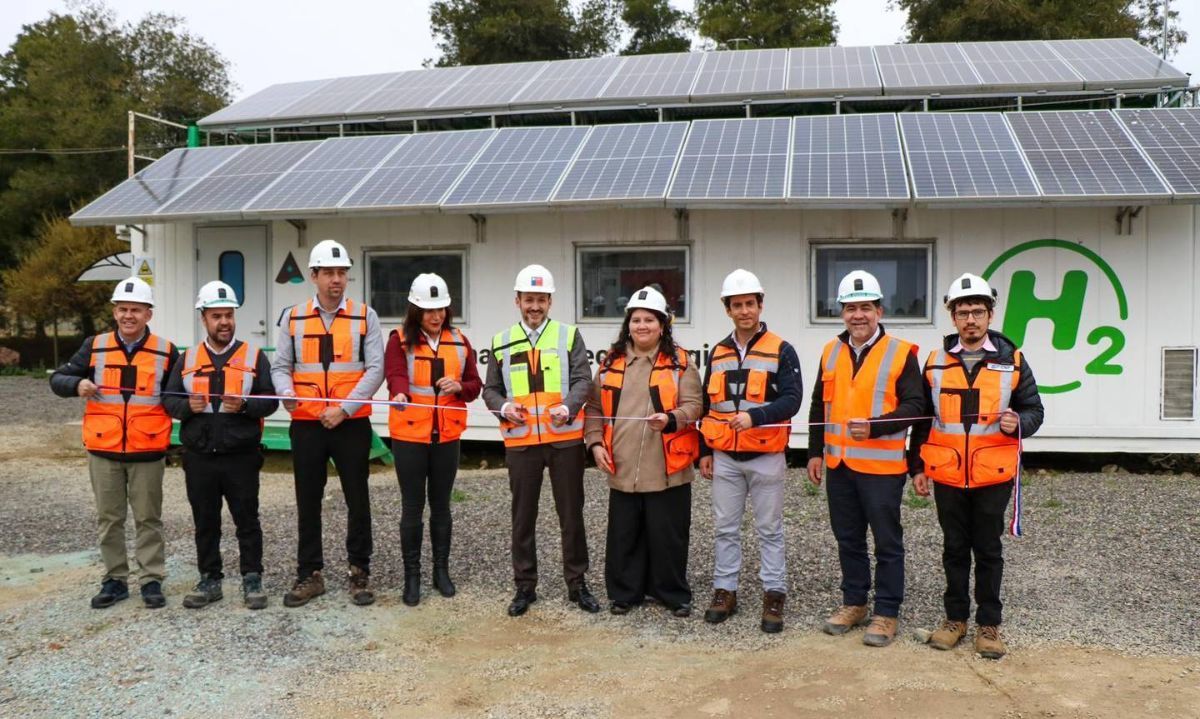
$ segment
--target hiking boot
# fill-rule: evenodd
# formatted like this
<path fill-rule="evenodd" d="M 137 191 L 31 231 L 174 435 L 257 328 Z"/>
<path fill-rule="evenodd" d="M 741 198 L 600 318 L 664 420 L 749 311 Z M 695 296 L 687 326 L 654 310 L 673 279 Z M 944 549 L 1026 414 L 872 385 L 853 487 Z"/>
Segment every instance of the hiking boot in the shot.
<path fill-rule="evenodd" d="M 252 610 L 264 609 L 268 603 L 268 598 L 262 589 L 262 583 L 261 574 L 254 572 L 244 574 L 242 581 L 243 600 L 246 607 Z"/>
<path fill-rule="evenodd" d="M 151 581 L 141 585 L 140 591 L 145 608 L 156 609 L 166 606 L 166 598 L 162 591 L 161 584 L 159 581 Z"/>
<path fill-rule="evenodd" d="M 126 582 L 116 579 L 107 579 L 102 582 L 100 591 L 90 599 L 90 604 L 92 608 L 100 609 L 110 607 L 119 601 L 129 598 L 128 586 Z"/>
<path fill-rule="evenodd" d="M 983 625 L 976 628 L 974 643 L 976 653 L 987 659 L 999 659 L 1006 654 L 1006 645 L 1001 637 L 999 627 L 994 625 Z"/>
<path fill-rule="evenodd" d="M 783 630 L 783 613 L 786 597 L 786 593 L 775 591 L 765 591 L 763 601 L 763 608 L 761 622 L 761 630 L 766 633 L 777 633 Z"/>
<path fill-rule="evenodd" d="M 868 613 L 866 605 L 842 605 L 831 615 L 825 621 L 822 625 L 822 631 L 829 635 L 838 636 L 845 634 L 854 627 L 866 624 L 868 620 Z"/>
<path fill-rule="evenodd" d="M 893 643 L 898 626 L 898 619 L 893 617 L 887 617 L 879 615 L 875 615 L 871 617 L 870 623 L 863 637 L 863 643 L 869 646 L 878 647 L 885 647 Z"/>
<path fill-rule="evenodd" d="M 284 595 L 283 602 L 285 607 L 299 607 L 304 605 L 312 599 L 325 593 L 325 585 L 320 571 L 315 571 L 310 575 L 296 581 L 292 589 Z"/>
<path fill-rule="evenodd" d="M 704 617 L 706 622 L 714 624 L 720 623 L 737 613 L 737 592 L 723 589 L 715 589 L 714 597 L 710 606 L 706 611 Z"/>
<path fill-rule="evenodd" d="M 222 599 L 223 595 L 222 586 L 222 578 L 211 575 L 204 575 L 190 593 L 185 596 L 182 603 L 185 608 L 196 609 L 205 607 Z"/>
<path fill-rule="evenodd" d="M 967 623 L 963 621 L 954 621 L 947 619 L 942 622 L 940 627 L 929 637 L 928 643 L 934 648 L 940 650 L 950 650 L 954 648 L 967 632 Z"/>
<path fill-rule="evenodd" d="M 362 606 L 372 605 L 375 601 L 375 594 L 369 587 L 369 573 L 361 567 L 351 566 L 349 572 L 348 580 L 349 584 L 348 590 L 350 594 L 352 601 L 355 605 Z"/>

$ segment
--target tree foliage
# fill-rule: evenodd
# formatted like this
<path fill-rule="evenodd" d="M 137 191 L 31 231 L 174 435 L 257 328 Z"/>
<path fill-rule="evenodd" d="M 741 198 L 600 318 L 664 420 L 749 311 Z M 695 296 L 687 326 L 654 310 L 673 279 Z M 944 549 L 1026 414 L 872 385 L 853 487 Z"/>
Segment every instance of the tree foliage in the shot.
<path fill-rule="evenodd" d="M 628 28 L 630 37 L 621 54 L 630 55 L 688 51 L 692 45 L 688 32 L 693 21 L 690 15 L 671 6 L 668 0 L 624 0 L 621 19 Z"/>
<path fill-rule="evenodd" d="M 430 6 L 430 25 L 442 56 L 434 63 L 438 66 L 451 66 L 561 59 L 599 55 L 612 51 L 617 38 L 616 7 L 613 0 L 586 0 L 576 13 L 567 0 L 435 0 Z"/>
<path fill-rule="evenodd" d="M 735 46 L 734 39 L 742 39 L 747 42 L 738 45 L 744 48 L 775 48 L 834 44 L 836 40 L 837 25 L 833 10 L 834 0 L 695 0 L 697 26 L 700 34 L 722 45 Z"/>

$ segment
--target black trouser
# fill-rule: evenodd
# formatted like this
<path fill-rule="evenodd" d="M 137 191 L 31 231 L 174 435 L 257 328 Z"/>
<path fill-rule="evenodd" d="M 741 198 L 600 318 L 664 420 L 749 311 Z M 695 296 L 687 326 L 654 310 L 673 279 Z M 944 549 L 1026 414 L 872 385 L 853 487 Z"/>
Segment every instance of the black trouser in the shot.
<path fill-rule="evenodd" d="M 844 465 L 828 470 L 826 479 L 831 526 L 837 542 L 842 575 L 843 604 L 857 606 L 866 604 L 872 583 L 867 543 L 868 527 L 874 539 L 875 561 L 875 598 L 873 614 L 897 618 L 904 595 L 904 556 L 903 533 L 900 517 L 900 506 L 906 479 L 904 475 L 870 475 L 851 471 Z"/>
<path fill-rule="evenodd" d="M 581 584 L 589 567 L 587 543 L 583 515 L 584 493 L 583 487 L 584 455 L 583 443 L 562 447 L 536 445 L 521 449 L 509 449 L 506 454 L 512 497 L 512 558 L 515 584 L 519 589 L 533 590 L 538 580 L 535 535 L 543 473 L 548 467 L 561 534 L 564 579 L 569 589 Z"/>
<path fill-rule="evenodd" d="M 460 440 L 439 444 L 407 442 L 393 439 L 391 446 L 402 499 L 400 529 L 421 528 L 426 500 L 429 504 L 431 540 L 436 527 L 449 529 L 452 525 L 450 508 L 451 496 L 460 458 Z"/>
<path fill-rule="evenodd" d="M 235 524 L 239 550 L 239 568 L 241 574 L 262 573 L 263 542 L 258 510 L 259 474 L 264 459 L 258 450 L 230 454 L 196 453 L 185 451 L 183 458 L 186 490 L 194 520 L 198 570 L 203 575 L 223 577 L 223 564 L 220 549 L 223 498 L 227 503 Z"/>
<path fill-rule="evenodd" d="M 331 458 L 339 476 L 347 508 L 347 526 L 346 547 L 349 564 L 369 572 L 373 547 L 368 483 L 370 450 L 372 433 L 369 417 L 346 419 L 333 430 L 326 429 L 317 421 L 293 421 L 290 427 L 298 522 L 298 577 L 303 578 L 324 568 L 322 545 L 322 502 L 328 477 L 328 465 Z"/>
<path fill-rule="evenodd" d="M 671 609 L 692 602 L 692 593 L 687 580 L 687 567 L 691 518 L 691 483 L 655 492 L 629 493 L 610 488 L 605 573 L 607 595 L 611 601 L 637 604 L 650 595 Z"/>
<path fill-rule="evenodd" d="M 970 581 L 972 553 L 975 561 L 975 576 L 976 624 L 986 626 L 1000 625 L 1002 617 L 1001 587 L 1004 564 L 1001 538 L 1004 531 L 1006 509 L 1014 483 L 1010 482 L 970 489 L 961 489 L 934 482 L 934 489 L 938 518 L 944 537 L 943 564 L 947 581 L 944 602 L 947 619 L 966 622 L 970 614 Z"/>

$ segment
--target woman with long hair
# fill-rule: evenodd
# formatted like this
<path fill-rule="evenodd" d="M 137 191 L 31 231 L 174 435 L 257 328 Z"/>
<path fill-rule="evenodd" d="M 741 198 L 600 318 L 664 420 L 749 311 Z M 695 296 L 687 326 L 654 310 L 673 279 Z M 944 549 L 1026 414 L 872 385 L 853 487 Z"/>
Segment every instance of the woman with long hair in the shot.
<path fill-rule="evenodd" d="M 665 298 L 655 287 L 645 287 L 632 295 L 617 339 L 596 374 L 592 395 L 586 407 L 585 440 L 598 467 L 608 475 L 610 490 L 606 552 L 606 586 L 612 614 L 625 614 L 650 596 L 679 617 L 690 616 L 693 595 L 687 580 L 693 465 L 699 454 L 699 436 L 693 425 L 704 412 L 699 374 L 686 352 L 675 344 L 671 330 L 671 319 Z"/>
<path fill-rule="evenodd" d="M 400 529 L 404 574 L 403 602 L 412 607 L 420 602 L 420 567 L 424 506 L 429 504 L 434 586 L 445 598 L 456 594 L 448 570 L 452 528 L 450 501 L 460 455 L 460 437 L 467 424 L 466 405 L 478 396 L 482 386 L 473 349 L 463 333 L 452 327 L 451 297 L 445 281 L 435 273 L 421 274 L 412 282 L 404 325 L 390 333 L 385 353 L 385 373 L 391 400 L 404 403 L 389 409 L 389 432 L 402 501 Z"/>

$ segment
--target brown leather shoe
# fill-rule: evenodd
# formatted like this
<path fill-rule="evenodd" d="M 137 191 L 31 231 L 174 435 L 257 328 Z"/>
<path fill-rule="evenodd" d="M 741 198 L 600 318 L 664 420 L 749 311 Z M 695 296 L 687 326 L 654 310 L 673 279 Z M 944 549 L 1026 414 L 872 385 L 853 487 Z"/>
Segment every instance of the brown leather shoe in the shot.
<path fill-rule="evenodd" d="M 863 605 L 842 605 L 831 615 L 825 621 L 822 626 L 822 631 L 828 634 L 836 636 L 844 634 L 854 627 L 863 625 L 867 623 L 868 615 L 867 607 Z"/>
<path fill-rule="evenodd" d="M 863 643 L 869 646 L 880 647 L 885 647 L 891 644 L 894 639 L 898 626 L 898 619 L 874 614 L 863 637 Z"/>
<path fill-rule="evenodd" d="M 763 607 L 761 623 L 761 631 L 768 633 L 777 633 L 783 631 L 783 615 L 786 593 L 775 591 L 765 591 L 763 599 Z"/>
<path fill-rule="evenodd" d="M 976 626 L 974 644 L 975 650 L 981 657 L 989 659 L 999 659 L 1006 654 L 1006 645 L 1001 637 L 999 627 L 992 625 Z"/>
<path fill-rule="evenodd" d="M 716 589 L 714 593 L 714 597 L 709 608 L 705 613 L 704 618 L 706 622 L 716 624 L 724 621 L 735 614 L 737 610 L 737 596 L 736 591 L 730 591 L 722 589 Z"/>
<path fill-rule="evenodd" d="M 967 623 L 963 621 L 953 621 L 946 618 L 937 630 L 933 632 L 929 638 L 928 643 L 934 648 L 940 650 L 950 650 L 954 648 L 967 632 Z"/>
<path fill-rule="evenodd" d="M 316 571 L 307 577 L 297 580 L 291 591 L 285 594 L 283 601 L 285 607 L 298 607 L 302 606 L 312 599 L 325 593 L 325 585 L 320 571 Z"/>
<path fill-rule="evenodd" d="M 355 605 L 362 606 L 373 604 L 375 600 L 375 594 L 369 587 L 369 574 L 362 568 L 355 566 L 351 566 L 349 571 L 348 582 L 348 588 L 352 601 Z"/>

